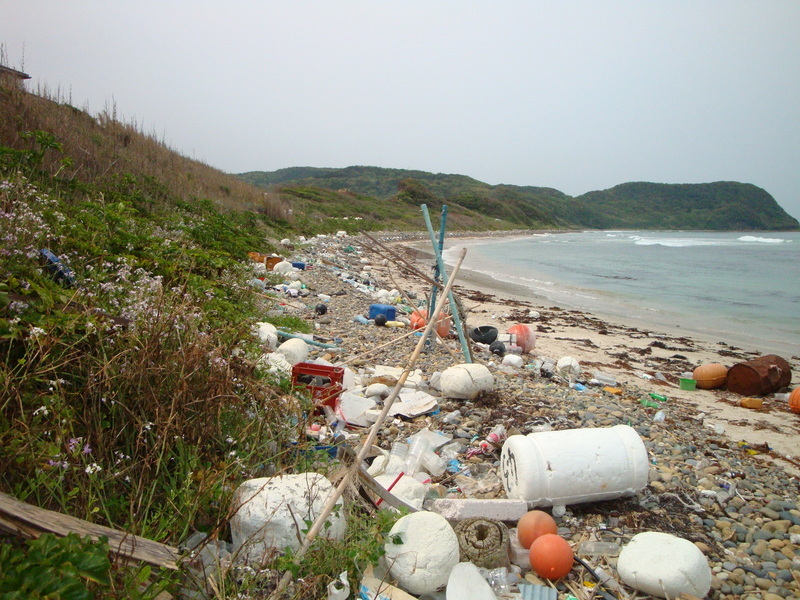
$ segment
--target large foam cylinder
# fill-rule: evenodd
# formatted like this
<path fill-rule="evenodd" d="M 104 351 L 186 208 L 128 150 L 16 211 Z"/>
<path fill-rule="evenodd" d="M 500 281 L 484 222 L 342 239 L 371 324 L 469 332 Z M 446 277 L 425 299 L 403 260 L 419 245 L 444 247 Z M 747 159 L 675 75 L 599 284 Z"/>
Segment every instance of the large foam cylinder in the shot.
<path fill-rule="evenodd" d="M 501 475 L 508 498 L 527 500 L 530 506 L 568 505 L 616 498 L 634 494 L 647 486 L 649 466 L 647 451 L 641 438 L 631 426 L 618 425 L 610 428 L 588 428 L 542 432 L 510 436 L 504 444 L 501 455 Z"/>

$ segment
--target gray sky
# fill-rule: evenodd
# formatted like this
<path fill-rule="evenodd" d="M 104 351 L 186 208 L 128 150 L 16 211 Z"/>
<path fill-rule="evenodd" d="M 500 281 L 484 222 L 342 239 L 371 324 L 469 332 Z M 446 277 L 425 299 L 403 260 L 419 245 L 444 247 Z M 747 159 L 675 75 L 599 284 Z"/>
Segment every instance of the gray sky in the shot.
<path fill-rule="evenodd" d="M 573 196 L 629 181 L 688 183 L 734 180 L 762 186 L 791 214 L 800 219 L 800 5 L 797 0 L 460 1 L 438 0 L 301 1 L 73 0 L 0 0 L 0 36 L 12 64 L 33 75 L 29 90 L 41 83 L 71 95 L 72 104 L 95 113 L 112 104 L 127 122 L 133 119 L 180 151 L 231 173 L 294 166 L 342 167 L 356 164 L 462 174 L 493 184 L 551 186 Z"/>

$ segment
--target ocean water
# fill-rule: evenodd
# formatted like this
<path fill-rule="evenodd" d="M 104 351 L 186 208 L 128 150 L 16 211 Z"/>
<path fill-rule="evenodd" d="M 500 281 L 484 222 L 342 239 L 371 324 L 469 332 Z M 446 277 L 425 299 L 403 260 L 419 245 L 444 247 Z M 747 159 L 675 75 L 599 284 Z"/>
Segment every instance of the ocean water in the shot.
<path fill-rule="evenodd" d="M 800 233 L 772 232 L 728 232 L 722 233 L 667 231 L 594 231 L 590 232 L 541 234 L 521 238 L 496 240 L 448 241 L 444 255 L 447 263 L 454 263 L 460 247 L 468 248 L 463 268 L 491 275 L 496 280 L 513 284 L 533 301 L 542 301 L 569 309 L 576 309 L 641 325 L 649 329 L 728 343 L 745 349 L 785 356 L 800 355 Z"/>

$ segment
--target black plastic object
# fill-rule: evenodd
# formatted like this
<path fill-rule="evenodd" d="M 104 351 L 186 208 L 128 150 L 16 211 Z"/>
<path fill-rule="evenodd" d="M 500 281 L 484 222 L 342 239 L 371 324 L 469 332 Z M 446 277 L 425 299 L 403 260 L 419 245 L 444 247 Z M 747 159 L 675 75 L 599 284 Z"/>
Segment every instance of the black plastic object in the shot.
<path fill-rule="evenodd" d="M 315 306 L 315 311 L 317 315 L 322 315 L 326 314 L 327 310 L 327 305 L 320 303 Z"/>
<path fill-rule="evenodd" d="M 374 321 L 375 325 L 380 326 L 385 326 L 388 321 L 388 319 L 386 315 L 381 313 L 375 316 Z"/>
<path fill-rule="evenodd" d="M 69 268 L 61 262 L 60 258 L 48 249 L 44 248 L 39 251 L 46 268 L 56 282 L 69 287 L 75 285 L 76 281 L 74 276 Z"/>
<path fill-rule="evenodd" d="M 481 326 L 472 329 L 469 333 L 469 336 L 474 342 L 479 343 L 490 344 L 496 340 L 498 336 L 498 329 L 493 326 Z"/>
<path fill-rule="evenodd" d="M 506 353 L 506 348 L 504 343 L 499 341 L 494 341 L 489 345 L 490 352 L 497 355 L 502 356 Z"/>

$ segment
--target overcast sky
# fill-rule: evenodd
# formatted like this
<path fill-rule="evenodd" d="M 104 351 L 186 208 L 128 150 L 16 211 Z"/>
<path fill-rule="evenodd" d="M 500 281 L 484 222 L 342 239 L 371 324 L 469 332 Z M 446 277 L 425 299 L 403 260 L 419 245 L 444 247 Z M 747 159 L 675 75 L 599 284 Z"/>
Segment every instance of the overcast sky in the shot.
<path fill-rule="evenodd" d="M 547 186 L 575 195 L 629 181 L 688 183 L 734 180 L 762 186 L 791 214 L 800 219 L 800 0 L 459 1 L 437 0 L 302 1 L 94 0 L 0 0 L 0 36 L 11 65 L 32 74 L 29 90 L 41 83 L 72 96 L 72 104 L 95 113 L 113 104 L 126 121 L 133 119 L 180 151 L 231 173 L 297 166 L 340 167 L 357 164 L 469 175 L 486 183 Z"/>

